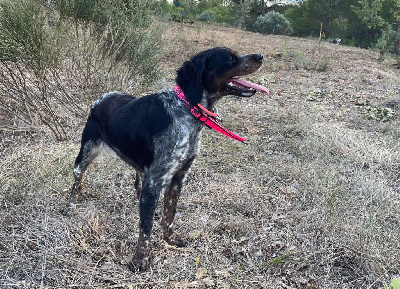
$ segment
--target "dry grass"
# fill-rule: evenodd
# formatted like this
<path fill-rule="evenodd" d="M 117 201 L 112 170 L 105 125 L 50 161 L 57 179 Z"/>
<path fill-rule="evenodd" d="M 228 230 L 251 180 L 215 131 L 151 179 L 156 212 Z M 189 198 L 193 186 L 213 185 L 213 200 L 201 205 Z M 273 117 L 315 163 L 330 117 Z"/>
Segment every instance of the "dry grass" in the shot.
<path fill-rule="evenodd" d="M 374 52 L 295 38 L 261 35 L 228 28 L 171 24 L 164 37 L 171 47 L 166 47 L 164 84 L 171 85 L 176 68 L 193 53 L 209 47 L 223 45 L 232 47 L 242 53 L 261 52 L 266 56 L 266 64 L 252 79 L 263 79 L 271 89 L 272 96 L 258 95 L 250 99 L 225 98 L 218 105 L 225 125 L 250 141 L 248 145 L 239 144 L 205 129 L 201 153 L 193 167 L 179 204 L 175 226 L 177 231 L 190 236 L 191 240 L 186 248 L 178 249 L 161 242 L 160 213 L 156 213 L 152 244 L 152 265 L 150 270 L 142 274 L 131 273 L 124 264 L 135 246 L 138 229 L 137 202 L 133 186 L 134 172 L 120 161 L 105 157 L 92 166 L 88 173 L 76 213 L 65 215 L 66 198 L 72 183 L 72 165 L 79 146 L 79 135 L 69 142 L 57 143 L 44 136 L 27 139 L 15 133 L 1 133 L 0 188 L 0 288 L 130 288 L 240 288 L 382 288 L 390 283 L 391 278 L 400 277 L 398 257 L 400 253 L 400 165 L 400 74 L 388 61 L 380 64 L 378 54 Z M 367 105 L 392 108 L 395 116 L 385 123 L 369 119 L 363 115 Z M 83 119 L 77 122 L 76 130 L 81 131 Z"/>

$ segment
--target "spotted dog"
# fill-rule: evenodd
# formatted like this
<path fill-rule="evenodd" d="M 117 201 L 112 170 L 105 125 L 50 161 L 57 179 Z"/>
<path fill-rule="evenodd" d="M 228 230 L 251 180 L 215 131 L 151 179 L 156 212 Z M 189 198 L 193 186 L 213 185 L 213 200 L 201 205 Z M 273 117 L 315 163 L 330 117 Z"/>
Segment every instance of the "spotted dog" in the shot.
<path fill-rule="evenodd" d="M 182 245 L 180 239 L 175 237 L 172 227 L 183 182 L 198 153 L 202 127 L 209 126 L 234 139 L 245 141 L 224 128 L 219 124 L 214 110 L 216 102 L 223 97 L 229 95 L 244 97 L 251 97 L 258 91 L 269 93 L 266 88 L 246 81 L 237 77 L 252 73 L 259 69 L 263 62 L 263 54 L 250 54 L 241 56 L 231 49 L 222 46 L 197 53 L 177 70 L 176 88 L 141 97 L 115 92 L 107 93 L 97 100 L 93 106 L 82 134 L 80 150 L 75 162 L 73 174 L 75 179 L 70 196 L 70 203 L 75 205 L 83 175 L 89 165 L 104 148 L 110 149 L 137 171 L 135 185 L 139 200 L 140 219 L 139 224 L 140 229 L 136 252 L 129 266 L 131 270 L 145 270 L 148 266 L 148 245 L 153 223 L 153 215 L 160 195 L 164 194 L 164 203 L 162 219 L 163 237 L 169 244 Z"/>

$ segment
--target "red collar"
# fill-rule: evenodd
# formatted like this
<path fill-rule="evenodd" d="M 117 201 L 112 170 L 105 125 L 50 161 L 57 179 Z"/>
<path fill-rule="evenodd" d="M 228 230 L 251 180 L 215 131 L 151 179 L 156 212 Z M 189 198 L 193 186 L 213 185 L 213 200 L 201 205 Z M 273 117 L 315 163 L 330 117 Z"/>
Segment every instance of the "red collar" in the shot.
<path fill-rule="evenodd" d="M 174 91 L 178 98 L 183 101 L 183 102 L 189 109 L 192 115 L 210 128 L 211 128 L 228 137 L 245 143 L 246 140 L 228 130 L 220 125 L 217 119 L 218 115 L 209 111 L 199 104 L 194 106 L 189 103 L 180 87 L 177 84 L 174 88 Z"/>

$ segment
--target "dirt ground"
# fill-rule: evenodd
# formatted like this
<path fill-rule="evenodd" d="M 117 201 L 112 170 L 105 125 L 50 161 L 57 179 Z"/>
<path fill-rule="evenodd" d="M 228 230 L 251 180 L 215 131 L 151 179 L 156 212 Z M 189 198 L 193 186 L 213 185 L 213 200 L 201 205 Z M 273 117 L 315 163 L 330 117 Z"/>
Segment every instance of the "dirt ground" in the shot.
<path fill-rule="evenodd" d="M 242 53 L 264 53 L 265 65 L 251 79 L 268 87 L 272 95 L 257 94 L 249 99 L 226 97 L 217 104 L 224 126 L 248 140 L 247 145 L 236 142 L 208 129 L 204 130 L 200 155 L 192 168 L 178 206 L 175 230 L 190 239 L 187 247 L 177 248 L 162 242 L 159 209 L 156 214 L 151 243 L 152 267 L 145 273 L 133 273 L 125 266 L 134 250 L 138 233 L 138 203 L 134 186 L 135 172 L 120 160 L 104 156 L 91 166 L 85 179 L 76 212 L 68 215 L 63 214 L 72 181 L 72 166 L 79 148 L 79 137 L 86 119 L 78 119 L 68 141 L 56 142 L 48 134 L 38 133 L 29 137 L 17 131 L 1 130 L 0 139 L 0 288 L 330 288 L 389 288 L 391 279 L 400 278 L 400 134 L 400 72 L 391 56 L 380 62 L 378 52 L 320 42 L 316 40 L 257 34 L 220 26 L 165 23 L 163 77 L 154 88 L 172 87 L 176 68 L 196 52 L 216 46 L 228 46 Z"/>

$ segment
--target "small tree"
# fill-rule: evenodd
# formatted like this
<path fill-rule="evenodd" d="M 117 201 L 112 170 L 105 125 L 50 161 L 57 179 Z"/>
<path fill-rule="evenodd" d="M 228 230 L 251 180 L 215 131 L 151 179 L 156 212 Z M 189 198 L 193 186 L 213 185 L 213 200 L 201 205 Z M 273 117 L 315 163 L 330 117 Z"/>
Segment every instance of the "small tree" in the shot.
<path fill-rule="evenodd" d="M 370 42 L 370 36 L 373 31 L 378 31 L 386 25 L 385 20 L 378 14 L 382 9 L 382 1 L 378 0 L 358 0 L 359 6 L 350 6 L 355 13 L 361 22 L 365 24 L 367 33 L 366 34 L 366 44 L 368 45 Z"/>
<path fill-rule="evenodd" d="M 279 13 L 274 11 L 270 11 L 264 16 L 259 16 L 253 26 L 254 31 L 264 34 L 278 34 L 289 35 L 293 33 L 293 30 L 290 23 L 283 15 Z"/>
<path fill-rule="evenodd" d="M 399 9 L 396 10 L 396 15 L 395 15 L 397 19 L 397 31 L 395 45 L 394 50 L 396 54 L 400 56 L 400 0 L 396 0 L 395 2 L 395 6 Z"/>
<path fill-rule="evenodd" d="M 380 52 L 380 60 L 384 60 L 385 56 L 385 55 L 388 51 L 391 52 L 395 52 L 396 32 L 392 29 L 391 25 L 387 25 L 387 27 L 382 31 L 382 35 L 381 36 L 378 40 L 376 44 L 376 48 L 378 48 Z"/>
<path fill-rule="evenodd" d="M 216 22 L 216 19 L 214 11 L 209 10 L 205 10 L 207 11 L 203 11 L 200 15 L 197 16 L 197 20 L 203 21 L 206 22 Z"/>
<path fill-rule="evenodd" d="M 400 19 L 397 23 L 397 32 L 396 36 L 395 49 L 396 54 L 400 56 Z"/>

